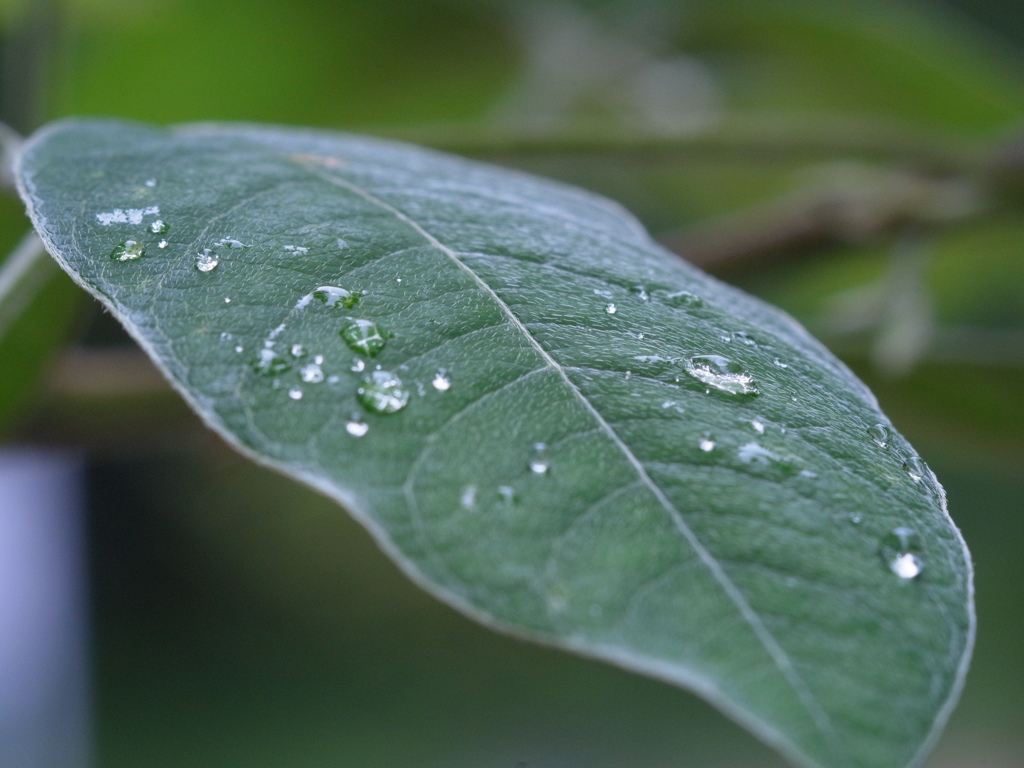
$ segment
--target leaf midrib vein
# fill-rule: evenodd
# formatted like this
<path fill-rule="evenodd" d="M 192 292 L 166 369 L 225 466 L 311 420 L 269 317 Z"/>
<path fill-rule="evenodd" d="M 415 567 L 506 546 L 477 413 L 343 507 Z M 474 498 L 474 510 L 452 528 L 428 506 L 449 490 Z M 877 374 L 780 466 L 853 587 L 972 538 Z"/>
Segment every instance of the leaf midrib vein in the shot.
<path fill-rule="evenodd" d="M 460 259 L 458 253 L 441 242 L 407 214 L 369 191 L 342 177 L 307 168 L 310 174 L 328 183 L 342 188 L 383 209 L 419 234 L 425 241 L 447 257 L 492 299 L 515 329 L 520 332 L 541 358 L 557 375 L 612 442 L 665 511 L 678 531 L 687 541 L 735 606 L 793 690 L 813 721 L 832 749 L 836 749 L 836 735 L 829 717 L 797 672 L 791 660 L 730 578 L 685 522 L 680 512 L 647 473 L 644 467 L 611 426 L 582 393 L 561 365 L 540 344 L 493 288 Z"/>

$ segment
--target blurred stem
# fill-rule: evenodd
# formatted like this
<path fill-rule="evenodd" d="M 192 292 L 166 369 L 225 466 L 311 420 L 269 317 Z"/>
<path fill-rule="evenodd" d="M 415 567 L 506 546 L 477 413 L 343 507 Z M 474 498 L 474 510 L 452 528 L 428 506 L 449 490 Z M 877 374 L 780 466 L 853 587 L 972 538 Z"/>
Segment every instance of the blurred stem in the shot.
<path fill-rule="evenodd" d="M 903 169 L 848 162 L 821 163 L 803 171 L 794 190 L 767 202 L 728 215 L 716 221 L 702 223 L 661 237 L 662 243 L 700 267 L 719 274 L 744 267 L 762 267 L 768 259 L 800 257 L 808 248 L 838 243 L 861 242 L 874 238 L 897 236 L 910 230 L 933 230 L 971 220 L 991 210 L 992 196 L 986 184 L 965 176 L 939 178 Z"/>
<path fill-rule="evenodd" d="M 841 158 L 900 164 L 933 174 L 960 174 L 987 173 L 992 155 L 989 145 L 955 140 L 927 131 L 912 129 L 890 123 L 853 118 L 831 121 L 805 116 L 788 117 L 735 118 L 719 122 L 703 130 L 671 131 L 602 124 L 588 124 L 554 128 L 438 126 L 390 135 L 449 151 L 497 160 L 571 154 L 625 156 L 634 161 L 660 162 L 697 157 L 719 156 L 761 162 L 792 160 L 813 162 Z"/>
<path fill-rule="evenodd" d="M 439 128 L 403 136 L 432 146 L 511 164 L 544 157 L 579 155 L 645 164 L 679 163 L 683 173 L 686 160 L 720 159 L 759 165 L 786 163 L 802 168 L 803 177 L 791 192 L 744 210 L 661 237 L 663 244 L 704 269 L 718 273 L 763 266 L 768 259 L 800 257 L 811 247 L 893 235 L 912 227 L 937 229 L 973 219 L 1024 190 L 1024 143 L 1003 145 L 979 140 L 969 142 L 887 122 L 850 118 L 829 121 L 811 117 L 730 118 L 700 131 L 670 132 L 611 125 L 579 125 L 560 128 Z"/>
<path fill-rule="evenodd" d="M 0 338 L 2 338 L 48 280 L 56 271 L 56 266 L 45 250 L 42 243 L 34 231 L 30 231 L 23 238 L 0 267 Z"/>
<path fill-rule="evenodd" d="M 62 7 L 61 0 L 32 0 L 28 2 L 12 4 L 5 10 L 0 61 L 0 119 L 18 131 L 25 133 L 32 131 L 44 117 L 54 51 L 57 46 Z"/>
<path fill-rule="evenodd" d="M 0 122 L 0 187 L 9 191 L 16 191 L 16 186 L 13 167 L 14 163 L 23 143 L 23 138 L 5 123 Z"/>

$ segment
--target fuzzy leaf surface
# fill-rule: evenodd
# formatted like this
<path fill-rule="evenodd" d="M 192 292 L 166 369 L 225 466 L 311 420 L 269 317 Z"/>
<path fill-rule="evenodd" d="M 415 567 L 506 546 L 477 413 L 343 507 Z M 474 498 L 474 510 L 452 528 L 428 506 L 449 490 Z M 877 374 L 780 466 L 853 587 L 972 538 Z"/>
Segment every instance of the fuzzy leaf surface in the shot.
<path fill-rule="evenodd" d="M 873 397 L 849 371 L 786 315 L 687 266 L 655 244 L 633 218 L 606 200 L 558 184 L 402 145 L 346 135 L 239 125 L 194 125 L 167 130 L 114 121 L 67 121 L 33 137 L 18 163 L 21 189 L 38 232 L 61 265 L 115 314 L 207 423 L 244 453 L 339 500 L 422 587 L 487 625 L 652 675 L 698 692 L 802 766 L 895 768 L 920 763 L 958 694 L 974 634 L 970 561 L 936 480 L 880 412 Z"/>

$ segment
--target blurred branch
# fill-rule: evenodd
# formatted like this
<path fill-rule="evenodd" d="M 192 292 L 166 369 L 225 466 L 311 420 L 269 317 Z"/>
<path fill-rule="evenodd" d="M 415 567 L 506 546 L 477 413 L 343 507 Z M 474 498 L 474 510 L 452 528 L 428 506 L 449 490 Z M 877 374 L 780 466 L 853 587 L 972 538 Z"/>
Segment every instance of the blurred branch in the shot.
<path fill-rule="evenodd" d="M 845 162 L 823 164 L 805 171 L 793 192 L 755 207 L 660 238 L 662 243 L 696 265 L 717 273 L 744 266 L 751 260 L 762 266 L 766 259 L 798 256 L 801 249 L 836 243 L 857 242 L 880 236 L 898 235 L 910 229 L 930 229 L 967 220 L 987 211 L 990 207 L 989 194 L 979 182 L 967 177 L 937 178 L 902 169 Z"/>
<path fill-rule="evenodd" d="M 937 365 L 962 366 L 994 370 L 1024 370 L 1024 331 L 1019 329 L 948 325 L 933 326 L 929 345 L 916 362 Z M 804 323 L 813 334 L 824 342 L 834 352 L 845 359 L 871 359 L 874 354 L 874 340 L 868 337 L 837 333 L 828 320 L 816 320 L 804 319 Z"/>
<path fill-rule="evenodd" d="M 2 338 L 47 281 L 57 270 L 54 262 L 49 257 L 37 235 L 33 230 L 26 234 L 0 267 L 0 338 Z"/>
<path fill-rule="evenodd" d="M 53 396 L 72 399 L 143 397 L 155 395 L 174 395 L 173 390 L 149 359 L 139 348 L 130 346 L 107 348 L 72 348 L 62 353 L 53 367 L 48 382 L 48 389 Z"/>
<path fill-rule="evenodd" d="M 495 160 L 573 154 L 625 156 L 640 163 L 714 156 L 757 162 L 792 160 L 815 162 L 839 159 L 854 159 L 899 164 L 932 174 L 967 174 L 987 172 L 992 152 L 989 145 L 956 140 L 928 131 L 886 122 L 852 118 L 825 120 L 811 116 L 734 118 L 717 122 L 706 128 L 679 131 L 610 124 L 576 124 L 562 128 L 519 126 L 438 126 L 397 133 L 389 130 L 391 136 L 453 152 Z"/>
<path fill-rule="evenodd" d="M 574 125 L 560 129 L 520 127 L 457 129 L 437 128 L 403 136 L 432 146 L 492 160 L 512 162 L 549 156 L 583 155 L 650 164 L 714 158 L 763 165 L 773 163 L 797 163 L 804 169 L 792 192 L 712 222 L 699 224 L 661 238 L 663 244 L 698 266 L 716 273 L 762 265 L 769 259 L 799 257 L 819 246 L 893 236 L 912 228 L 922 230 L 958 224 L 984 214 L 1001 201 L 1024 195 L 1024 141 L 1006 143 L 956 140 L 925 130 L 858 118 L 839 119 L 766 117 L 724 120 L 702 130 L 670 131 L 608 125 Z"/>

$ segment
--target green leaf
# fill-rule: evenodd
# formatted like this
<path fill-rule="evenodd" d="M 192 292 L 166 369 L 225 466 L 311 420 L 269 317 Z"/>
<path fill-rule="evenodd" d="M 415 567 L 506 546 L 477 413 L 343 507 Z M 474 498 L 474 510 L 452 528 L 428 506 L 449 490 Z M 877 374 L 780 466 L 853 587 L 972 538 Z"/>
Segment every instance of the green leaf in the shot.
<path fill-rule="evenodd" d="M 935 737 L 959 692 L 973 637 L 970 563 L 936 480 L 850 372 L 783 314 L 694 270 L 654 245 L 636 221 L 604 199 L 559 185 L 406 146 L 342 135 L 245 126 L 203 125 L 166 130 L 113 121 L 70 121 L 42 130 L 26 147 L 18 168 L 21 189 L 40 235 L 59 262 L 118 317 L 207 423 L 245 454 L 315 487 L 346 506 L 419 585 L 491 627 L 621 665 L 695 690 L 802 766 L 882 767 L 918 764 Z"/>

